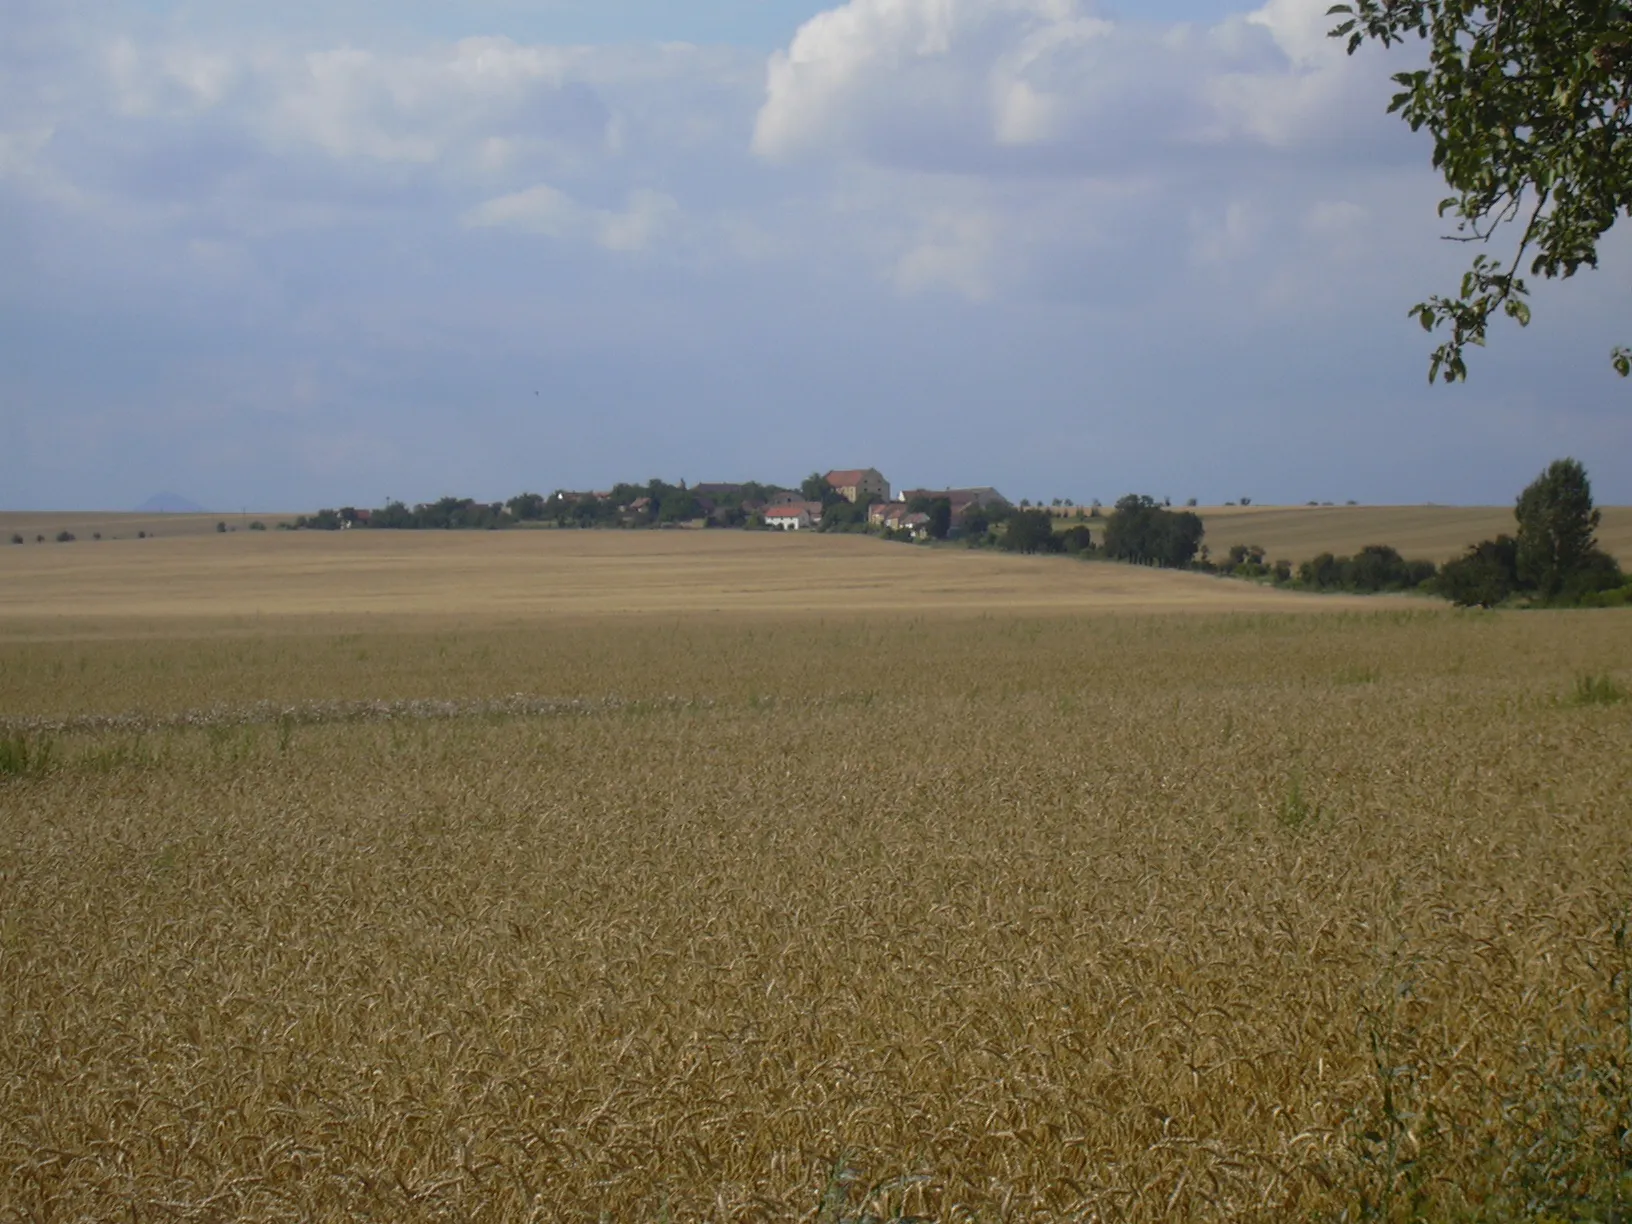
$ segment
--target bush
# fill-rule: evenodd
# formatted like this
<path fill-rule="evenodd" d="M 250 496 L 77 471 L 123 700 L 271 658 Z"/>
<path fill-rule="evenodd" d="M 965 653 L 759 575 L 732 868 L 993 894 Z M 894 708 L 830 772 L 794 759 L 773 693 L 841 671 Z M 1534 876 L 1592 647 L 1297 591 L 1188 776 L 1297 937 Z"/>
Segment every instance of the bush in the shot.
<path fill-rule="evenodd" d="M 56 534 L 56 541 L 60 543 L 67 542 L 73 542 L 76 538 L 75 534 L 65 529 Z"/>
<path fill-rule="evenodd" d="M 137 537 L 139 539 L 146 539 L 148 533 L 144 530 L 139 530 Z"/>
<path fill-rule="evenodd" d="M 14 545 L 20 545 L 25 542 L 24 537 L 19 533 L 13 533 L 10 542 Z"/>
<path fill-rule="evenodd" d="M 1617 561 L 1611 556 L 1593 547 L 1577 564 L 1563 581 L 1560 602 L 1570 605 L 1579 605 L 1589 598 L 1621 588 L 1626 580 Z"/>
<path fill-rule="evenodd" d="M 1503 536 L 1471 546 L 1464 556 L 1444 566 L 1436 583 L 1438 592 L 1458 606 L 1491 608 L 1503 602 L 1517 587 L 1516 555 L 1517 545 L 1513 537 Z"/>
<path fill-rule="evenodd" d="M 1058 539 L 1064 552 L 1071 555 L 1079 555 L 1091 553 L 1094 548 L 1090 529 L 1084 525 L 1077 525 L 1059 534 Z"/>
<path fill-rule="evenodd" d="M 1618 588 L 1584 596 L 1581 600 L 1581 606 L 1591 608 L 1608 608 L 1632 606 L 1632 582 Z"/>
<path fill-rule="evenodd" d="M 218 521 L 215 529 L 217 533 L 225 534 L 229 530 L 225 521 Z"/>
<path fill-rule="evenodd" d="M 249 530 L 263 532 L 267 530 L 266 525 L 263 521 L 257 520 L 249 523 Z"/>

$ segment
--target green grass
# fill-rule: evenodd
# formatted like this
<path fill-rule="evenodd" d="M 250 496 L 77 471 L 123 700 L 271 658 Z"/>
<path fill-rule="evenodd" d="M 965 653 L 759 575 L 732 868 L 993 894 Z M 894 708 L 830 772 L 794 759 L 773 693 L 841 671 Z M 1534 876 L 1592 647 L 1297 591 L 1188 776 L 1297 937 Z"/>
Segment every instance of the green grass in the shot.
<path fill-rule="evenodd" d="M 1583 673 L 1577 677 L 1570 699 L 1570 704 L 1579 706 L 1619 704 L 1627 699 L 1626 689 L 1610 675 L 1603 673 Z"/>
<path fill-rule="evenodd" d="M 33 741 L 25 733 L 0 737 L 0 777 L 37 777 L 49 772 L 55 762 L 55 744 L 49 738 Z"/>

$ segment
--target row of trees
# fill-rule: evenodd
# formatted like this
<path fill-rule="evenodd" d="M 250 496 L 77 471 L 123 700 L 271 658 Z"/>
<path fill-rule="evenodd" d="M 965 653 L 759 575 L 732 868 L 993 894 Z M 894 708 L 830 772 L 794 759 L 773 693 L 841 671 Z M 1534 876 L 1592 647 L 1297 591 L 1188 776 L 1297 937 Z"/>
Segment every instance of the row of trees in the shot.
<path fill-rule="evenodd" d="M 406 530 L 490 530 L 518 524 L 534 523 L 568 527 L 620 526 L 688 522 L 705 518 L 721 526 L 743 526 L 751 516 L 743 507 L 761 504 L 784 489 L 751 481 L 705 499 L 682 482 L 676 486 L 656 478 L 644 484 L 619 483 L 606 495 L 561 493 L 548 496 L 526 491 L 504 502 L 484 502 L 466 498 L 449 497 L 412 506 L 393 499 L 380 508 L 365 510 L 347 506 L 297 518 L 293 525 L 295 529 L 336 530 L 355 528 Z"/>
<path fill-rule="evenodd" d="M 970 544 L 1024 553 L 1057 553 L 1172 568 L 1186 568 L 1194 562 L 1205 532 L 1201 519 L 1193 512 L 1171 510 L 1145 495 L 1128 495 L 1119 500 L 1105 521 L 1100 540 L 1096 545 L 1091 527 L 1081 521 L 1056 531 L 1057 517 L 1047 508 L 972 511 L 965 517 L 964 532 Z"/>
<path fill-rule="evenodd" d="M 1439 569 L 1432 560 L 1404 558 L 1394 547 L 1383 545 L 1368 545 L 1352 556 L 1335 556 L 1329 551 L 1299 565 L 1296 576 L 1297 585 L 1308 590 L 1371 593 L 1432 589 Z"/>

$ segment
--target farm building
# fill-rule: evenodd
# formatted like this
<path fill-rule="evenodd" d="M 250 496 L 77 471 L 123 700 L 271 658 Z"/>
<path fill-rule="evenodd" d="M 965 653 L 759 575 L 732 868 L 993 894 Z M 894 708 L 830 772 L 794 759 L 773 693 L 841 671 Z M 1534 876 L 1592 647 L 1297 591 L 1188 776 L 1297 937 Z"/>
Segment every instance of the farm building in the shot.
<path fill-rule="evenodd" d="M 829 470 L 825 478 L 828 485 L 853 504 L 864 504 L 876 501 L 888 501 L 890 497 L 890 484 L 877 469 Z"/>

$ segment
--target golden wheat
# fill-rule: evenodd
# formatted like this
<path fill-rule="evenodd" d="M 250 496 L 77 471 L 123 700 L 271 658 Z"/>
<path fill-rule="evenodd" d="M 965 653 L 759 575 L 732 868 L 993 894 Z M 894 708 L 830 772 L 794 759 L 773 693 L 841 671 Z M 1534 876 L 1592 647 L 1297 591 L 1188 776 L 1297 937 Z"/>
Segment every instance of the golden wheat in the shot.
<path fill-rule="evenodd" d="M 1632 679 L 1632 634 L 1622 613 L 1475 615 L 1390 610 L 1318 615 L 877 616 L 390 621 L 369 629 L 312 622 L 79 636 L 35 624 L 0 639 L 1 734 L 37 750 L 0 781 L 0 1213 L 21 1220 L 1106 1220 L 1310 1218 L 1376 1208 L 1401 1220 L 1411 1195 L 1444 1212 L 1499 1202 L 1527 1172 L 1497 1159 L 1523 1117 L 1585 1151 L 1615 1126 L 1602 1092 L 1625 1050 L 1625 980 L 1615 977 L 1632 839 L 1632 703 L 1571 701 L 1579 675 Z"/>

